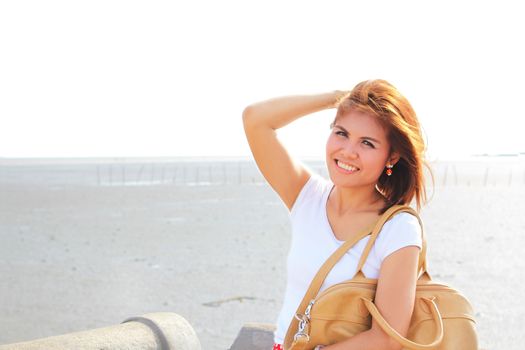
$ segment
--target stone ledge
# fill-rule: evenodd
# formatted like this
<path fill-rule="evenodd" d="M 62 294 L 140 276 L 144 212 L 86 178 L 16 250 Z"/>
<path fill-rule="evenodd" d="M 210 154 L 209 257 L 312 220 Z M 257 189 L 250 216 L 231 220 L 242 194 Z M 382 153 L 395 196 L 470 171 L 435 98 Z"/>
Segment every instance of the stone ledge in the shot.
<path fill-rule="evenodd" d="M 201 350 L 201 346 L 196 334 L 190 324 L 181 316 L 174 313 L 163 312 L 146 314 L 126 320 L 124 323 L 107 327 L 72 333 L 13 344 L 0 345 L 0 350 L 68 350 L 72 349 L 79 350 L 98 350 L 103 349 L 110 350 Z"/>
<path fill-rule="evenodd" d="M 230 350 L 271 350 L 273 345 L 273 333 L 275 329 L 275 326 L 271 324 L 249 323 L 245 324 L 238 334 Z"/>

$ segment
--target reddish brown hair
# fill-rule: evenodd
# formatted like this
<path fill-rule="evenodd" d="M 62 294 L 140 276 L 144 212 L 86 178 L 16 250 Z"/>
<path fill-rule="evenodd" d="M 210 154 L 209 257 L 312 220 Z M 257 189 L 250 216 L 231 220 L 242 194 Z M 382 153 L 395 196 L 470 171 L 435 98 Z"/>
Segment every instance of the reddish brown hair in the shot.
<path fill-rule="evenodd" d="M 423 139 L 420 124 L 414 110 L 406 98 L 392 85 L 384 80 L 368 80 L 357 84 L 352 91 L 340 100 L 335 120 L 331 125 L 332 128 L 339 117 L 355 109 L 376 117 L 381 125 L 385 128 L 390 145 L 390 153 L 397 152 L 400 156 L 399 160 L 394 166 L 392 176 L 387 176 L 385 170 L 379 178 L 376 187 L 386 198 L 387 204 L 380 212 L 384 213 L 390 206 L 397 204 L 409 204 L 415 198 L 418 212 L 427 199 L 424 178 L 424 166 L 428 167 L 431 176 L 430 168 L 424 157 L 425 149 L 425 143 Z"/>

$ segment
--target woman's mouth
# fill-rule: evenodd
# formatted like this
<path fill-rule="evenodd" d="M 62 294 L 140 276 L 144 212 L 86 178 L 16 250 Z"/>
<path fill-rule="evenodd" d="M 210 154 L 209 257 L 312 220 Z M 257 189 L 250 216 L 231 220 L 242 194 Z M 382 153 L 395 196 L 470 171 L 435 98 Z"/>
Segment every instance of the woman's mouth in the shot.
<path fill-rule="evenodd" d="M 345 173 L 349 174 L 354 173 L 360 170 L 359 168 L 347 163 L 345 163 L 341 161 L 336 159 L 335 161 L 337 168 L 344 172 Z"/>

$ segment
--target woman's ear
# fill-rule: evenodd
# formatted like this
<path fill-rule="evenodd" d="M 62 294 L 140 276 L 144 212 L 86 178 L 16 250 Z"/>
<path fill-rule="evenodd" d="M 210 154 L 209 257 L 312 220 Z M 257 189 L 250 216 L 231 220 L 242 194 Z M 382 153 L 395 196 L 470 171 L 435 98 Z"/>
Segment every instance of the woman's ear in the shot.
<path fill-rule="evenodd" d="M 399 161 L 400 157 L 399 153 L 397 152 L 392 152 L 388 160 L 388 163 L 392 165 L 394 165 Z"/>

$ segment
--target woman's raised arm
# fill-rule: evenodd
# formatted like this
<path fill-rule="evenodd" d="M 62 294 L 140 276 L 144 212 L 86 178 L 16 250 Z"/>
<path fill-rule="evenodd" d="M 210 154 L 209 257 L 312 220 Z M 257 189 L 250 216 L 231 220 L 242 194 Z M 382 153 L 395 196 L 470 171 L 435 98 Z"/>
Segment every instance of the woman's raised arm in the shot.
<path fill-rule="evenodd" d="M 250 105 L 243 111 L 243 122 L 246 135 L 250 148 L 258 167 L 265 178 L 290 210 L 300 191 L 311 175 L 310 171 L 299 161 L 291 157 L 277 136 L 276 130 L 303 116 L 326 109 L 335 107 L 343 92 L 335 91 L 328 93 L 313 95 L 301 95 L 275 98 Z"/>

